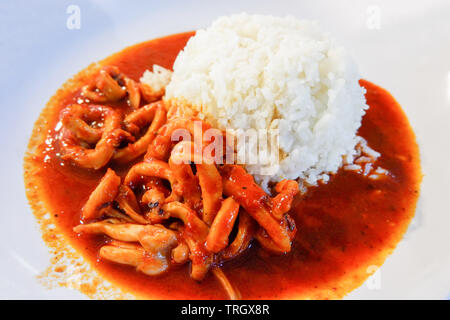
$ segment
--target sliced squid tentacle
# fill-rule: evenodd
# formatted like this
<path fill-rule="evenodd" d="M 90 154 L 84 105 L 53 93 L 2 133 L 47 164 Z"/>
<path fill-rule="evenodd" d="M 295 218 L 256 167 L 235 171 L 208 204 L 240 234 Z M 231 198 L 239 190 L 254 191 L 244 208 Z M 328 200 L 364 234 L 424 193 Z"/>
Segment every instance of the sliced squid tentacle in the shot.
<path fill-rule="evenodd" d="M 104 234 L 116 240 L 128 242 L 135 242 L 139 241 L 139 234 L 143 231 L 145 226 L 143 225 L 128 223 L 122 223 L 117 219 L 110 218 L 102 221 L 88 224 L 84 224 L 76 226 L 73 230 L 77 233 L 98 234 Z"/>
<path fill-rule="evenodd" d="M 193 174 L 192 169 L 189 163 L 185 163 L 175 164 L 171 157 L 169 160 L 169 166 L 172 170 L 176 179 L 177 179 L 180 192 L 182 194 L 184 202 L 190 207 L 196 210 L 201 209 L 202 203 L 201 192 L 198 177 Z"/>
<path fill-rule="evenodd" d="M 211 252 L 217 253 L 224 249 L 228 244 L 228 239 L 230 234 L 232 230 L 239 211 L 239 205 L 234 199 L 230 197 L 223 201 L 222 205 L 213 222 L 209 233 L 206 242 L 206 249 Z"/>
<path fill-rule="evenodd" d="M 234 287 L 232 285 L 221 268 L 215 267 L 213 269 L 212 267 L 212 272 L 214 275 L 219 281 L 226 292 L 230 300 L 237 300 L 241 299 L 241 295 L 239 291 Z"/>
<path fill-rule="evenodd" d="M 141 162 L 135 165 L 130 169 L 125 178 L 124 184 L 132 187 L 135 184 L 144 177 L 155 177 L 167 180 L 169 181 L 172 187 L 176 186 L 176 181 L 172 171 L 170 169 L 169 165 L 165 162 L 157 160 L 154 160 L 146 162 Z"/>
<path fill-rule="evenodd" d="M 255 233 L 255 238 L 261 246 L 262 248 L 271 253 L 276 254 L 283 254 L 286 252 L 277 245 L 274 241 L 267 233 L 265 229 L 259 228 Z M 293 219 L 286 213 L 281 220 L 281 224 L 286 230 L 289 237 L 291 241 L 293 240 L 297 231 L 295 223 Z"/>
<path fill-rule="evenodd" d="M 182 264 L 186 263 L 189 259 L 189 248 L 186 243 L 183 242 L 179 242 L 177 247 L 174 248 L 171 253 L 171 259 L 172 263 L 178 264 Z"/>
<path fill-rule="evenodd" d="M 139 85 L 140 91 L 142 95 L 145 100 L 146 101 L 150 103 L 159 100 L 163 97 L 165 92 L 165 88 L 161 90 L 155 90 L 150 86 L 147 84 L 141 82 Z"/>
<path fill-rule="evenodd" d="M 125 126 L 135 132 L 137 129 L 149 125 L 144 135 L 135 142 L 127 145 L 126 147 L 117 150 L 113 158 L 117 163 L 126 163 L 134 160 L 145 153 L 149 145 L 156 135 L 158 130 L 166 121 L 166 112 L 162 102 L 157 102 L 138 109 L 127 116 L 124 120 Z"/>
<path fill-rule="evenodd" d="M 72 132 L 73 128 L 72 121 L 66 120 L 61 122 L 70 122 L 68 127 L 63 126 L 61 132 L 60 143 L 62 151 L 62 159 L 70 160 L 82 167 L 89 168 L 98 169 L 106 165 L 113 155 L 116 147 L 124 140 L 129 139 L 129 135 L 120 128 L 120 115 L 110 107 L 95 105 L 80 105 L 76 108 L 80 108 L 87 114 L 100 114 L 103 120 L 103 126 L 101 132 L 101 136 L 99 140 L 95 142 L 95 148 L 91 149 L 85 144 L 93 141 L 94 135 L 87 134 L 86 129 L 82 134 L 79 128 Z M 71 105 L 61 111 L 61 119 L 67 119 L 69 114 L 76 111 Z M 87 141 L 80 140 L 81 135 L 87 137 Z M 83 126 L 85 130 L 87 126 Z"/>
<path fill-rule="evenodd" d="M 70 131 L 74 134 L 77 139 L 84 141 L 91 144 L 95 143 L 101 139 L 102 133 L 105 129 L 102 127 L 94 127 L 87 123 L 87 121 L 91 123 L 97 123 L 98 120 L 101 120 L 102 113 L 102 109 L 98 107 L 94 106 L 87 107 L 77 104 L 72 104 L 61 110 L 60 117 L 62 125 L 66 127 Z"/>
<path fill-rule="evenodd" d="M 194 239 L 200 242 L 204 242 L 209 232 L 209 227 L 199 218 L 195 212 L 184 204 L 177 202 L 172 202 L 164 205 L 162 208 L 164 211 L 168 212 L 171 217 L 177 218 L 183 221 L 185 228 L 185 232 L 191 234 Z"/>
<path fill-rule="evenodd" d="M 96 79 L 92 83 L 87 85 L 82 88 L 81 95 L 94 102 L 106 103 L 107 102 L 114 102 L 123 99 L 128 95 L 128 101 L 131 107 L 135 109 L 139 108 L 141 97 L 141 93 L 139 85 L 133 80 L 121 73 L 117 67 L 113 66 L 105 66 L 100 71 Z"/>
<path fill-rule="evenodd" d="M 250 216 L 247 212 L 242 210 L 239 214 L 238 230 L 235 238 L 231 244 L 220 252 L 218 253 L 217 257 L 220 263 L 230 260 L 238 256 L 248 249 L 253 238 L 256 227 L 256 223 Z"/>
<path fill-rule="evenodd" d="M 168 229 L 161 225 L 146 225 L 143 230 L 139 234 L 139 241 L 145 250 L 150 253 L 157 254 L 162 254 L 166 255 L 168 252 L 170 250 L 176 246 L 178 242 L 176 234 L 173 230 Z"/>
<path fill-rule="evenodd" d="M 205 131 L 211 127 L 202 121 L 189 118 L 180 117 L 172 119 L 160 128 L 158 134 L 148 147 L 147 152 L 144 158 L 147 159 L 168 160 L 171 153 L 172 146 L 179 141 L 180 135 L 186 137 L 190 140 L 194 139 L 197 131 L 201 133 Z M 206 146 L 207 141 L 201 142 Z"/>
<path fill-rule="evenodd" d="M 274 242 L 283 252 L 289 252 L 291 249 L 291 240 L 287 230 L 272 214 L 272 202 L 270 198 L 254 181 L 253 177 L 244 170 L 241 166 L 235 165 L 228 165 L 223 168 L 223 180 L 224 194 L 233 197 L 258 223 L 262 227 L 263 227 Z"/>
<path fill-rule="evenodd" d="M 166 197 L 165 203 L 166 202 L 178 201 L 180 198 L 180 193 L 178 189 L 177 181 L 175 177 L 173 172 L 167 163 L 159 160 L 151 160 L 147 161 L 141 162 L 132 167 L 129 171 L 124 180 L 124 184 L 133 188 L 138 185 L 144 180 L 150 178 L 158 178 L 166 180 L 170 183 L 172 190 L 170 196 Z"/>
<path fill-rule="evenodd" d="M 137 270 L 147 275 L 152 276 L 162 274 L 168 270 L 169 266 L 166 258 L 160 255 L 149 255 L 142 247 L 136 246 L 134 248 L 128 245 L 122 246 L 116 244 L 114 245 L 106 245 L 100 248 L 100 252 L 99 253 L 101 258 L 117 263 L 136 267 Z"/>
<path fill-rule="evenodd" d="M 126 90 L 128 94 L 128 98 L 129 104 L 133 109 L 138 109 L 140 105 L 141 99 L 141 94 L 139 85 L 133 80 L 125 76 L 124 81 Z"/>
<path fill-rule="evenodd" d="M 192 279 L 199 281 L 203 280 L 208 272 L 213 261 L 213 256 L 206 252 L 204 247 L 203 242 L 198 241 L 192 237 L 192 235 L 188 233 L 184 234 L 184 238 L 189 248 L 190 252 L 189 257 L 191 261 L 191 273 L 190 275 Z"/>
<path fill-rule="evenodd" d="M 108 170 L 92 193 L 90 195 L 86 203 L 82 209 L 82 218 L 87 220 L 88 219 L 94 219 L 99 218 L 102 214 L 101 209 L 109 205 L 115 198 L 119 190 L 121 180 L 112 169 L 108 168 Z"/>
<path fill-rule="evenodd" d="M 126 223 L 121 223 L 115 219 L 110 219 L 86 225 L 80 225 L 74 228 L 74 231 L 80 233 L 105 234 L 116 240 L 110 244 L 103 246 L 100 250 L 100 256 L 106 259 L 117 263 L 135 266 L 137 270 L 149 275 L 153 275 L 160 274 L 167 270 L 169 266 L 167 255 L 170 250 L 177 245 L 177 238 L 174 231 L 167 229 L 160 225 L 141 225 Z M 139 242 L 141 246 L 134 244 L 125 242 Z"/>

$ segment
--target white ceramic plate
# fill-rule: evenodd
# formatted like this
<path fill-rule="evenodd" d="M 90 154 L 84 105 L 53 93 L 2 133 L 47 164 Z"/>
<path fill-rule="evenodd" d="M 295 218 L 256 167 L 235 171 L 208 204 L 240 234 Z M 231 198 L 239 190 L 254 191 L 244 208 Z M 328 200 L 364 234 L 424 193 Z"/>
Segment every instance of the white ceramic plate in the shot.
<path fill-rule="evenodd" d="M 0 166 L 2 181 L 1 185 L 0 264 L 0 298 L 85 298 L 79 292 L 68 289 L 46 289 L 37 282 L 36 275 L 48 266 L 50 257 L 25 197 L 22 174 L 23 158 L 33 124 L 44 105 L 62 83 L 82 68 L 129 45 L 160 36 L 205 27 L 218 16 L 242 12 L 284 15 L 289 14 L 302 19 L 317 19 L 325 30 L 329 30 L 352 53 L 359 65 L 362 77 L 388 89 L 403 106 L 416 133 L 420 146 L 424 179 L 416 217 L 404 239 L 379 271 L 377 275 L 347 297 L 351 299 L 448 298 L 450 293 L 450 233 L 448 229 L 450 220 L 449 204 L 450 194 L 450 59 L 450 3 L 446 1 L 386 1 L 382 0 L 302 1 L 231 0 L 223 1 L 109 1 L 103 0 L 81 1 L 23 1 L 1 1 L 0 6 L 0 32 L 1 148 Z M 80 29 L 67 28 L 68 8 L 71 4 L 79 7 L 81 15 Z"/>

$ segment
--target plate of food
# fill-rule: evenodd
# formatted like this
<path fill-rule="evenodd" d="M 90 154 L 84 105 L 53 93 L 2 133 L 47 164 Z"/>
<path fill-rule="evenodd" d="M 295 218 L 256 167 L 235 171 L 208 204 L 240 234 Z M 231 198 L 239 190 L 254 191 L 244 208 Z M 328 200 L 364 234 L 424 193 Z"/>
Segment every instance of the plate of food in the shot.
<path fill-rule="evenodd" d="M 16 27 L 7 45 L 6 61 L 18 63 L 34 56 L 16 69 L 13 63 L 4 66 L 7 91 L 5 119 L 12 119 L 0 130 L 9 148 L 1 166 L 6 182 L 3 193 L 7 207 L 3 215 L 1 296 L 5 298 L 186 299 L 336 299 L 448 298 L 450 288 L 446 200 L 449 195 L 450 173 L 446 164 L 450 91 L 448 63 L 443 59 L 450 53 L 440 39 L 450 27 L 444 18 L 450 7 L 438 1 L 422 6 L 409 4 L 408 14 L 387 1 L 375 6 L 358 1 L 352 9 L 327 0 L 326 5 L 293 3 L 235 2 L 224 7 L 187 2 L 170 6 L 150 2 L 141 7 L 110 2 L 87 1 L 76 5 L 49 5 L 39 11 L 47 21 L 35 31 L 30 22 Z M 195 8 L 194 14 L 181 22 L 178 18 Z M 3 5 L 6 13 L 17 5 Z M 62 30 L 52 28 L 63 21 Z M 25 44 L 21 38 L 31 36 Z"/>

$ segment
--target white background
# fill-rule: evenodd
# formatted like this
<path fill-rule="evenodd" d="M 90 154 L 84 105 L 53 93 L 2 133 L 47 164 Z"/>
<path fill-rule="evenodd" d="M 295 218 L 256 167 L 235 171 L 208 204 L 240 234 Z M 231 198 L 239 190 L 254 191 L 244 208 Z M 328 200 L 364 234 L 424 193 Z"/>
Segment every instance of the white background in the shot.
<path fill-rule="evenodd" d="M 25 197 L 22 174 L 22 161 L 33 124 L 46 102 L 64 81 L 92 62 L 103 58 L 129 45 L 160 36 L 205 27 L 218 16 L 241 12 L 270 14 L 283 16 L 289 14 L 302 19 L 313 19 L 319 21 L 325 30 L 329 31 L 351 52 L 358 64 L 363 77 L 388 89 L 404 108 L 416 132 L 421 150 L 424 179 L 417 214 L 405 238 L 379 271 L 381 289 L 371 290 L 367 284 L 350 294 L 347 298 L 448 298 L 450 293 L 450 232 L 449 228 L 450 170 L 449 161 L 450 133 L 450 1 L 379 1 L 375 0 L 307 1 L 260 0 L 254 1 L 109 1 L 104 0 L 80 1 L 1 1 L 0 6 L 0 37 L 1 147 L 0 168 L 1 172 L 0 249 L 0 298 L 85 298 L 81 293 L 67 289 L 46 290 L 34 278 L 48 266 L 50 258 Z M 65 26 L 68 15 L 65 11 L 69 5 L 78 5 L 81 10 L 81 29 L 71 31 Z M 377 9 L 380 14 L 379 26 L 372 20 Z"/>

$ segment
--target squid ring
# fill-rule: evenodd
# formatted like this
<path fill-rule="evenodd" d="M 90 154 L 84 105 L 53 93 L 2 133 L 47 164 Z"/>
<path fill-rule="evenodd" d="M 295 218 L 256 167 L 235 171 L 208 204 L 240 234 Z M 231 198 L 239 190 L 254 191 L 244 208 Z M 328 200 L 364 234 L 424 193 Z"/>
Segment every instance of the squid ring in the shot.
<path fill-rule="evenodd" d="M 190 233 L 195 240 L 203 243 L 206 239 L 209 232 L 209 228 L 197 215 L 194 211 L 185 205 L 179 202 L 172 202 L 164 205 L 162 208 L 164 211 L 168 212 L 170 216 L 182 220 L 185 226 L 185 230 Z"/>
<path fill-rule="evenodd" d="M 62 158 L 66 160 L 71 160 L 82 167 L 88 168 L 99 169 L 108 163 L 114 153 L 115 149 L 124 138 L 130 138 L 120 127 L 120 117 L 118 113 L 109 107 L 98 105 L 77 105 L 77 108 L 72 105 L 61 111 L 62 122 L 69 123 L 69 127 L 63 126 L 61 133 L 61 138 L 60 143 L 63 153 Z M 86 123 L 80 125 L 81 121 L 75 121 L 74 118 L 80 111 L 88 117 L 93 117 L 103 119 L 103 125 L 100 138 L 95 144 L 95 148 L 89 149 L 89 143 L 94 141 L 94 136 L 97 136 L 100 131 L 94 130 L 90 133 Z M 87 136 L 87 141 L 79 138 L 83 136 Z"/>
<path fill-rule="evenodd" d="M 178 130 L 185 130 L 185 133 L 189 135 L 189 138 L 196 136 L 196 131 L 201 134 L 201 133 L 206 131 L 210 127 L 202 121 L 197 121 L 192 119 L 178 118 L 171 120 L 160 128 L 158 134 L 149 146 L 149 147 L 145 156 L 145 159 L 151 159 L 166 160 L 169 158 L 171 149 L 175 141 L 172 140 L 172 135 Z"/>

